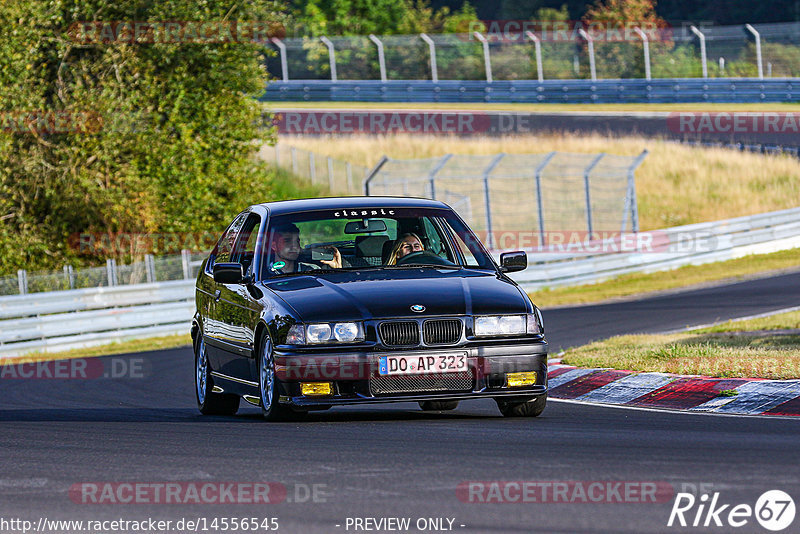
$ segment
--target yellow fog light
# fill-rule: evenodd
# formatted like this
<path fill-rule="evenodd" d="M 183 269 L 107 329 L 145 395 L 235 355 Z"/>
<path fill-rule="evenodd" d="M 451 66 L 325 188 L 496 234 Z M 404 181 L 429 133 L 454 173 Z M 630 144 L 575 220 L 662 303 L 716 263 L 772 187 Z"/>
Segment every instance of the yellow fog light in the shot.
<path fill-rule="evenodd" d="M 301 383 L 301 394 L 305 396 L 318 396 L 331 395 L 333 391 L 332 383 L 326 382 L 314 382 L 312 383 Z"/>
<path fill-rule="evenodd" d="M 537 377 L 537 373 L 532 371 L 528 372 L 508 373 L 506 374 L 507 384 L 508 387 L 520 387 L 524 386 L 535 385 Z"/>

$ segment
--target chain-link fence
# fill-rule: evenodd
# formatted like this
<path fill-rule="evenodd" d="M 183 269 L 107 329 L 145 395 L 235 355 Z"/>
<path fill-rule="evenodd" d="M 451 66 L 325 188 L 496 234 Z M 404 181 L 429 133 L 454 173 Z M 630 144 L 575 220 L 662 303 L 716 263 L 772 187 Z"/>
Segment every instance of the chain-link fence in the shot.
<path fill-rule="evenodd" d="M 601 232 L 615 233 L 638 232 L 638 219 L 634 172 L 646 155 L 645 151 L 637 157 L 631 157 L 604 154 L 576 154 L 553 152 L 545 154 L 447 155 L 439 158 L 408 160 L 382 158 L 365 182 L 365 194 L 370 195 L 415 196 L 441 200 L 455 209 L 490 249 L 527 248 L 546 247 L 579 236 L 582 241 Z"/>
<path fill-rule="evenodd" d="M 10 295 L 98 287 L 106 287 L 197 278 L 199 268 L 207 253 L 184 251 L 180 254 L 157 257 L 145 255 L 143 260 L 119 265 L 112 259 L 108 259 L 105 266 L 81 268 L 76 269 L 68 265 L 57 271 L 43 271 L 29 272 L 20 269 L 15 276 L 0 277 L 0 295 Z"/>
<path fill-rule="evenodd" d="M 588 31 L 581 34 L 575 26 L 566 31 L 521 31 L 518 21 L 507 21 L 515 24 L 512 29 L 490 27 L 484 33 L 303 38 L 272 39 L 278 54 L 268 60 L 269 72 L 279 80 L 488 80 L 675 78 L 704 77 L 800 77 L 800 23 L 783 23 L 702 27 L 686 26 L 663 29 L 627 30 L 611 38 Z"/>
<path fill-rule="evenodd" d="M 260 157 L 267 162 L 291 171 L 294 175 L 309 180 L 312 184 L 328 190 L 331 194 L 348 195 L 361 195 L 363 181 L 369 171 L 366 167 L 323 155 L 316 154 L 306 150 L 284 144 L 278 143 L 273 146 L 264 145 L 260 151 Z"/>

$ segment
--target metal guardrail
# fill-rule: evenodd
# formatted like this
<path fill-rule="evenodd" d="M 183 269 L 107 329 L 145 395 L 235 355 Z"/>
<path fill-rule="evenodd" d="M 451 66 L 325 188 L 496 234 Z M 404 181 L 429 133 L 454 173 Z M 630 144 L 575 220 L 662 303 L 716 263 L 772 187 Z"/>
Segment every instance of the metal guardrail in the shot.
<path fill-rule="evenodd" d="M 194 280 L 58 291 L 0 297 L 0 358 L 19 355 L 31 352 L 48 352 L 61 351 L 139 338 L 187 333 L 194 310 Z"/>
<path fill-rule="evenodd" d="M 576 255 L 570 252 L 544 255 L 545 260 L 536 263 L 536 255 L 529 254 L 529 268 L 512 276 L 524 289 L 531 291 L 545 288 L 598 282 L 625 274 L 663 271 L 687 265 L 696 265 L 738 258 L 748 255 L 766 253 L 800 247 L 800 208 L 784 210 L 725 220 L 687 225 L 654 232 L 644 232 L 655 245 L 652 249 L 634 252 L 613 252 Z M 595 243 L 588 246 L 603 249 L 603 244 Z M 605 248 L 613 248 L 613 244 L 607 243 Z"/>
<path fill-rule="evenodd" d="M 278 81 L 269 83 L 260 101 L 345 101 L 378 102 L 458 102 L 535 103 L 668 103 L 715 102 L 724 103 L 791 102 L 800 99 L 800 78 L 719 78 L 709 79 L 687 78 L 669 78 L 665 79 L 562 80 L 468 81 L 449 80 L 436 82 L 424 80 L 402 81 L 385 81 L 369 80 L 332 82 L 328 80 Z"/>
<path fill-rule="evenodd" d="M 194 308 L 194 280 L 182 280 L 169 282 L 48 292 L 0 297 L 0 358 L 32 352 L 52 352 L 103 344 L 114 341 L 188 332 Z M 541 254 L 546 259 L 538 262 L 535 254 L 529 254 L 529 268 L 512 276 L 526 290 L 594 282 L 632 272 L 650 272 L 735 258 L 747 255 L 800 247 L 800 208 L 712 222 L 682 226 L 650 233 L 665 249 L 658 252 L 606 253 L 576 255 L 570 252 Z"/>

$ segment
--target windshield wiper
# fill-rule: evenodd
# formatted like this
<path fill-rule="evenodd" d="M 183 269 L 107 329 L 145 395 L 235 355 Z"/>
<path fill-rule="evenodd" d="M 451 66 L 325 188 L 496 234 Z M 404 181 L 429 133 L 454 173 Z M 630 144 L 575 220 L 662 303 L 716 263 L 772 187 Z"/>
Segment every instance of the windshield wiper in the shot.
<path fill-rule="evenodd" d="M 464 267 L 460 265 L 448 265 L 426 264 L 405 264 L 403 265 L 398 265 L 386 266 L 386 268 L 393 269 L 418 268 L 424 267 L 428 268 L 443 269 L 453 269 L 458 270 Z"/>

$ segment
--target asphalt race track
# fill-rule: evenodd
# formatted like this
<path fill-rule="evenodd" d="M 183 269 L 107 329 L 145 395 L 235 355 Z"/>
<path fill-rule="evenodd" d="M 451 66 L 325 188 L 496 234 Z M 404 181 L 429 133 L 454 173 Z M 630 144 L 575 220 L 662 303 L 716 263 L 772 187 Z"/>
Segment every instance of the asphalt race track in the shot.
<path fill-rule="evenodd" d="M 138 370 L 123 378 L 69 379 L 3 379 L 0 383 L 0 519 L 20 518 L 37 524 L 40 518 L 95 520 L 187 519 L 242 518 L 278 518 L 279 533 L 360 532 L 346 518 L 411 518 L 411 532 L 593 532 L 732 531 L 731 527 L 702 528 L 667 526 L 675 491 L 719 492 L 719 504 L 754 504 L 763 491 L 778 489 L 800 497 L 799 420 L 771 417 L 738 417 L 635 410 L 552 401 L 542 416 L 535 419 L 503 419 L 492 401 L 466 401 L 453 413 L 422 413 L 415 404 L 340 408 L 314 415 L 302 423 L 271 424 L 260 421 L 258 410 L 243 403 L 240 415 L 233 417 L 201 417 L 194 406 L 192 353 L 188 348 L 103 358 L 104 369 Z M 552 351 L 622 332 L 662 331 L 794 306 L 800 302 L 800 272 L 787 275 L 630 302 L 546 311 L 544 316 Z M 200 483 L 211 482 L 277 482 L 287 489 L 286 501 L 270 504 L 85 504 L 70 488 L 91 482 Z M 581 502 L 577 494 L 567 493 L 567 502 L 475 503 L 456 491 L 460 484 L 471 481 L 584 482 L 652 482 L 672 490 L 657 502 Z M 417 518 L 444 518 L 443 527 L 416 528 Z M 738 532 L 766 532 L 752 516 Z M 697 505 L 685 517 L 693 522 Z"/>

